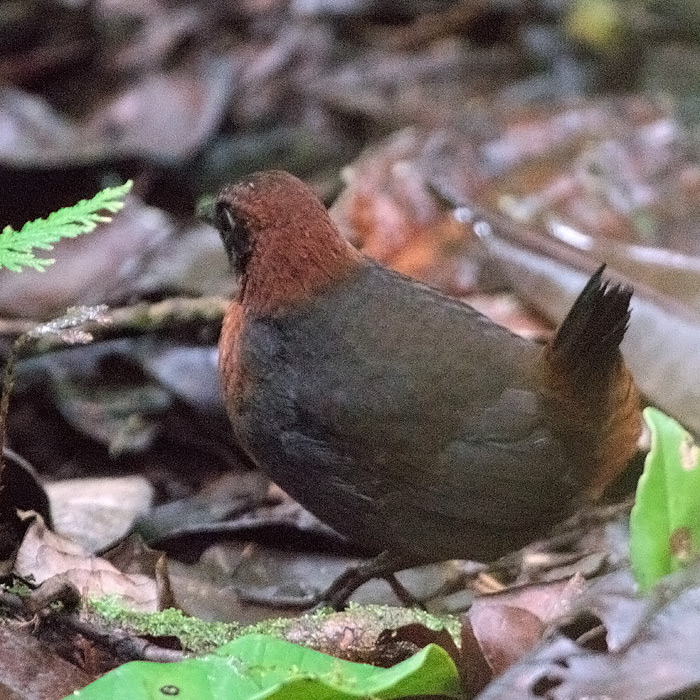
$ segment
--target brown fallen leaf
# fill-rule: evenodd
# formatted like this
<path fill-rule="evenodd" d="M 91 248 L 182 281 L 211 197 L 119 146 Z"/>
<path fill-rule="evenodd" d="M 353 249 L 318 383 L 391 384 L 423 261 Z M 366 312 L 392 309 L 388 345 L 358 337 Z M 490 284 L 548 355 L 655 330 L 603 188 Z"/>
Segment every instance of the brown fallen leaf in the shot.
<path fill-rule="evenodd" d="M 700 661 L 696 641 L 700 628 L 700 568 L 696 565 L 675 576 L 675 584 L 669 581 L 648 596 L 639 596 L 628 571 L 607 575 L 594 581 L 570 615 L 563 618 L 546 640 L 497 679 L 479 696 L 479 700 L 534 700 L 538 698 L 614 698 L 618 700 L 655 700 L 659 698 L 695 698 L 700 684 Z"/>
<path fill-rule="evenodd" d="M 462 616 L 462 660 L 460 666 L 464 671 L 466 686 L 475 691 L 483 689 L 487 683 L 505 672 L 540 642 L 551 620 L 570 611 L 575 600 L 579 598 L 587 585 L 582 576 L 576 575 L 569 579 L 544 584 L 540 583 L 506 590 L 501 593 L 476 598 L 470 610 Z"/>
<path fill-rule="evenodd" d="M 407 129 L 393 136 L 379 148 L 367 150 L 345 173 L 347 187 L 331 209 L 331 214 L 341 230 L 368 255 L 403 273 L 434 285 L 447 292 L 457 295 L 466 293 L 474 288 L 477 265 L 468 252 L 475 239 L 465 234 L 431 191 L 424 175 L 415 165 L 428 137 L 422 131 Z"/>
<path fill-rule="evenodd" d="M 95 676 L 89 674 L 57 655 L 53 649 L 33 636 L 28 629 L 3 624 L 0 628 L 0 697 L 4 700 L 59 700 L 71 694 L 75 689 L 80 688 L 95 680 Z"/>
<path fill-rule="evenodd" d="M 14 571 L 17 575 L 40 584 L 51 579 L 64 580 L 74 585 L 83 597 L 101 597 L 111 595 L 118 596 L 124 605 L 140 612 L 156 612 L 159 608 L 159 596 L 155 579 L 141 574 L 124 574 L 105 559 L 89 555 L 81 546 L 48 530 L 41 518 L 37 516 L 27 531 L 16 557 Z"/>
<path fill-rule="evenodd" d="M 545 626 L 541 619 L 525 609 L 507 605 L 480 606 L 469 618 L 472 628 L 494 677 L 501 674 L 539 642 L 545 630 Z"/>
<path fill-rule="evenodd" d="M 162 610 L 167 608 L 178 607 L 172 590 L 167 557 L 164 552 L 153 549 L 147 546 L 138 534 L 133 534 L 103 554 L 103 558 L 119 569 L 122 573 L 130 575 L 143 575 L 151 579 L 155 579 L 158 593 L 158 609 Z"/>

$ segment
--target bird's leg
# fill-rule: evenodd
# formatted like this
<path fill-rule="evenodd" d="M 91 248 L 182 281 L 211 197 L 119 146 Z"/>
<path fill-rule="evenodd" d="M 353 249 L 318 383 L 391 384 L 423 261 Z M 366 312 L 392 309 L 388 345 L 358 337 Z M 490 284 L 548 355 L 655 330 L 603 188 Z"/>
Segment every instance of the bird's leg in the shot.
<path fill-rule="evenodd" d="M 356 566 L 350 567 L 338 577 L 320 597 L 320 604 L 331 607 L 336 610 L 344 608 L 349 597 L 362 585 L 373 578 L 386 578 L 394 591 L 403 603 L 404 598 L 412 602 L 416 601 L 395 578 L 394 573 L 415 565 L 415 557 L 411 558 L 398 554 L 385 551 L 375 557 Z"/>
<path fill-rule="evenodd" d="M 418 608 L 425 610 L 425 604 L 419 599 L 414 596 L 399 580 L 394 573 L 383 576 L 391 588 L 394 594 L 399 600 L 403 606 Z"/>

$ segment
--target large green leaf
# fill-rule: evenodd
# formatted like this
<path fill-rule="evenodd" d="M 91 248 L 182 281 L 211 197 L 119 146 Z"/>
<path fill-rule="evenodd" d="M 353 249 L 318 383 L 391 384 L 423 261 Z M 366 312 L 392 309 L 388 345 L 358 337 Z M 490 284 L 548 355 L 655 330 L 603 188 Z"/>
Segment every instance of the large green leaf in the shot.
<path fill-rule="evenodd" d="M 633 573 L 641 590 L 647 591 L 662 577 L 677 570 L 700 552 L 700 451 L 689 433 L 673 419 L 653 407 L 644 410 L 644 417 L 651 431 L 652 443 L 637 489 L 636 500 L 630 519 L 630 557 Z"/>
<path fill-rule="evenodd" d="M 456 667 L 445 650 L 432 644 L 403 662 L 387 669 L 340 660 L 325 654 L 264 635 L 245 635 L 225 645 L 209 656 L 170 664 L 132 662 L 119 667 L 70 697 L 85 700 L 140 700 L 175 697 L 179 700 L 308 700 L 354 700 L 358 698 L 390 699 L 415 695 L 444 695 L 455 697 L 459 696 L 459 683 Z"/>

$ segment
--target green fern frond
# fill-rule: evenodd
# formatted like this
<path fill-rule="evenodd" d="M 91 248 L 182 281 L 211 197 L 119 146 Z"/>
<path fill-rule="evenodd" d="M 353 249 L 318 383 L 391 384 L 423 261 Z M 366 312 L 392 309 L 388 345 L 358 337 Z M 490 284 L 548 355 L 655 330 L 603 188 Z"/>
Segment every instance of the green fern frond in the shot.
<path fill-rule="evenodd" d="M 122 185 L 105 188 L 90 199 L 82 200 L 73 206 L 63 208 L 50 214 L 44 219 L 37 219 L 27 223 L 18 231 L 6 225 L 0 234 L 0 266 L 18 272 L 27 267 L 42 271 L 54 262 L 53 259 L 36 257 L 32 249 L 50 250 L 56 242 L 63 238 L 73 238 L 81 234 L 93 231 L 99 223 L 109 222 L 114 214 L 123 208 L 125 197 L 131 189 L 133 184 L 131 180 Z"/>

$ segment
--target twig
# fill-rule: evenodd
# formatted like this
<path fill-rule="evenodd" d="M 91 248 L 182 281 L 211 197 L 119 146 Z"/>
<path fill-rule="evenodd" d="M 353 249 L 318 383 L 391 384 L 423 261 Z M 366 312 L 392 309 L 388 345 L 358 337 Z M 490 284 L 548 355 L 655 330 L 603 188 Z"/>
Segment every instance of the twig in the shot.
<path fill-rule="evenodd" d="M 70 628 L 96 643 L 101 644 L 112 649 L 118 654 L 132 660 L 142 660 L 158 662 L 174 662 L 181 661 L 186 657 L 183 651 L 162 647 L 147 640 L 118 629 L 107 632 L 101 631 L 91 624 L 78 618 L 74 613 L 58 613 L 52 616 L 56 621 L 62 622 Z"/>
<path fill-rule="evenodd" d="M 28 319 L 12 319 L 0 318 L 0 336 L 16 337 L 29 331 L 41 322 Z"/>
<path fill-rule="evenodd" d="M 165 329 L 191 324 L 220 323 L 231 300 L 220 297 L 184 298 L 177 297 L 154 303 L 140 303 L 130 306 L 109 310 L 110 322 L 108 326 L 97 323 L 86 323 L 81 327 L 93 336 L 96 341 L 121 337 L 130 337 Z M 65 346 L 58 338 L 47 337 L 27 348 L 22 356 L 46 354 Z"/>

